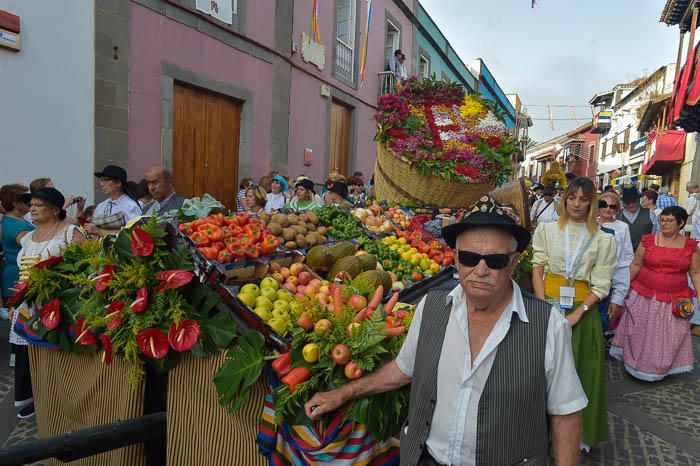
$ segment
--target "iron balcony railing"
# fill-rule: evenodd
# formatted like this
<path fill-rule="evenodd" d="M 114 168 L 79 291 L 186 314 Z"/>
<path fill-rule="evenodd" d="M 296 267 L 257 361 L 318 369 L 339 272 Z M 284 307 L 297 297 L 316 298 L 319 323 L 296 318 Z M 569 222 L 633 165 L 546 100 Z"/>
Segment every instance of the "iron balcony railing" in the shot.
<path fill-rule="evenodd" d="M 394 72 L 390 71 L 379 72 L 378 74 L 380 82 L 380 91 L 381 95 L 392 93 L 394 92 L 398 79 Z"/>
<path fill-rule="evenodd" d="M 336 47 L 335 70 L 336 73 L 349 81 L 353 82 L 354 54 L 354 49 L 339 38 L 336 38 Z"/>

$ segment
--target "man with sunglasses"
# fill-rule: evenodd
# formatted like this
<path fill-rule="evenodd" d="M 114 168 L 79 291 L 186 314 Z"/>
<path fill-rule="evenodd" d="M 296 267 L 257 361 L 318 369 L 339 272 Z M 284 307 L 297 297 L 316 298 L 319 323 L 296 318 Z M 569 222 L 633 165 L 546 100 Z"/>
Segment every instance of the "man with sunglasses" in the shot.
<path fill-rule="evenodd" d="M 566 320 L 548 304 L 522 292 L 511 278 L 521 253 L 530 243 L 530 232 L 519 225 L 489 197 L 482 197 L 459 222 L 442 228 L 442 234 L 447 244 L 457 250 L 459 284 L 451 290 L 431 290 L 419 304 L 406 340 L 397 358 L 371 374 L 330 392 L 316 394 L 305 404 L 306 414 L 314 420 L 353 399 L 396 389 L 411 382 L 408 423 L 401 434 L 401 465 L 436 465 L 511 464 L 549 465 L 549 426 L 557 465 L 578 465 L 580 434 L 580 410 L 588 404 L 574 366 L 571 344 L 571 330 Z"/>

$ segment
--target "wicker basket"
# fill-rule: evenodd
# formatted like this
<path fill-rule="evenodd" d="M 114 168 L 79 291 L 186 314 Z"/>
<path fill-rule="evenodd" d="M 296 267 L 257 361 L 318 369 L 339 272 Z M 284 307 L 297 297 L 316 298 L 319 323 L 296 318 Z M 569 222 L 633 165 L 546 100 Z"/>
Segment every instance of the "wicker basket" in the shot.
<path fill-rule="evenodd" d="M 498 203 L 504 207 L 508 207 L 514 210 L 518 217 L 520 225 L 526 228 L 530 228 L 531 224 L 530 219 L 530 203 L 528 194 L 528 190 L 525 184 L 524 177 L 511 182 L 494 189 L 488 194 Z"/>
<path fill-rule="evenodd" d="M 493 188 L 493 184 L 472 184 L 453 181 L 447 181 L 438 177 L 422 174 L 415 168 L 393 155 L 386 147 L 378 142 L 374 176 L 376 196 L 380 200 L 395 203 L 409 203 L 429 207 L 461 209 L 466 209 Z"/>

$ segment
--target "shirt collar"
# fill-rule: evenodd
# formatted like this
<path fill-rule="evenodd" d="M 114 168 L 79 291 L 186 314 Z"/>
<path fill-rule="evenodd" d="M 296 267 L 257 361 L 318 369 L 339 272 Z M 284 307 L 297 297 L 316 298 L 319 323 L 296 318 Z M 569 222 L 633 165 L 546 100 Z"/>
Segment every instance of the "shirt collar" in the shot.
<path fill-rule="evenodd" d="M 160 206 L 167 204 L 167 202 L 177 193 L 173 190 L 171 194 L 169 195 L 161 202 L 155 201 L 158 202 L 159 207 Z"/>
<path fill-rule="evenodd" d="M 506 307 L 504 311 L 510 314 L 514 313 L 517 314 L 521 321 L 525 323 L 529 323 L 522 295 L 522 291 L 514 280 L 510 280 L 513 288 L 513 292 L 511 300 Z M 451 304 L 453 300 L 466 299 L 461 283 L 460 283 L 446 296 L 446 304 Z M 511 321 L 509 317 L 507 321 Z"/>

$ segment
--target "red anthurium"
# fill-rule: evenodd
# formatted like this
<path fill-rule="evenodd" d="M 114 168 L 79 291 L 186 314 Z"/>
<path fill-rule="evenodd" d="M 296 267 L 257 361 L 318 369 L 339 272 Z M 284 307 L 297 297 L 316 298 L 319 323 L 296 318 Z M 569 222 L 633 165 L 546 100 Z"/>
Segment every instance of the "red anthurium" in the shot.
<path fill-rule="evenodd" d="M 162 292 L 167 289 L 172 288 L 177 288 L 185 285 L 191 281 L 194 276 L 192 272 L 181 270 L 167 270 L 158 273 L 156 277 L 161 282 L 158 288 L 158 292 Z"/>
<path fill-rule="evenodd" d="M 168 341 L 173 349 L 180 352 L 186 351 L 192 348 L 198 340 L 200 328 L 195 320 L 187 319 L 182 321 L 177 325 L 173 322 L 170 327 L 168 334 Z"/>
<path fill-rule="evenodd" d="M 54 265 L 62 263 L 64 260 L 63 256 L 52 256 L 45 260 L 39 262 L 34 265 L 34 268 L 41 269 L 48 268 L 52 268 Z"/>
<path fill-rule="evenodd" d="M 106 291 L 110 282 L 111 282 L 114 270 L 114 266 L 110 265 L 105 265 L 99 275 L 93 278 L 96 282 L 95 288 L 97 292 L 102 292 Z"/>
<path fill-rule="evenodd" d="M 130 306 L 133 312 L 138 314 L 144 312 L 148 306 L 148 292 L 147 287 L 143 287 L 137 292 L 136 299 L 132 302 Z"/>
<path fill-rule="evenodd" d="M 15 285 L 15 293 L 7 300 L 6 305 L 11 306 L 18 302 L 21 302 L 28 289 L 28 283 L 24 282 L 20 282 Z"/>
<path fill-rule="evenodd" d="M 107 311 L 107 315 L 106 317 L 110 319 L 107 324 L 108 330 L 112 331 L 119 327 L 124 317 L 124 313 L 122 311 L 125 305 L 125 303 L 121 301 L 114 301 L 108 306 Z"/>
<path fill-rule="evenodd" d="M 131 249 L 133 253 L 137 256 L 141 256 L 145 257 L 150 255 L 153 251 L 154 247 L 154 243 L 152 238 L 147 232 L 140 228 L 137 227 L 133 229 L 131 236 Z"/>
<path fill-rule="evenodd" d="M 112 342 L 110 336 L 104 333 L 103 333 L 98 336 L 103 348 L 102 360 L 105 365 L 109 365 L 112 361 L 113 350 L 112 349 Z"/>
<path fill-rule="evenodd" d="M 85 323 L 85 318 L 81 317 L 75 324 L 75 333 L 78 335 L 75 341 L 83 345 L 88 346 L 95 344 L 95 337 L 89 327 Z"/>
<path fill-rule="evenodd" d="M 136 338 L 139 349 L 147 356 L 155 359 L 159 359 L 165 357 L 169 349 L 167 336 L 163 332 L 152 327 L 151 329 L 143 330 L 137 333 Z"/>
<path fill-rule="evenodd" d="M 40 319 L 42 323 L 48 330 L 52 330 L 56 328 L 60 321 L 59 299 L 53 299 L 43 306 L 40 310 Z"/>

